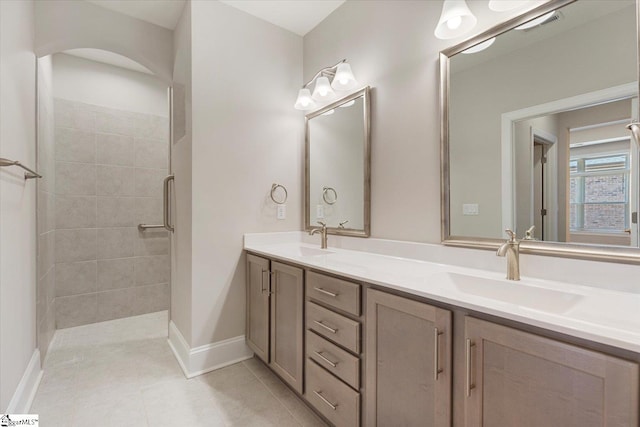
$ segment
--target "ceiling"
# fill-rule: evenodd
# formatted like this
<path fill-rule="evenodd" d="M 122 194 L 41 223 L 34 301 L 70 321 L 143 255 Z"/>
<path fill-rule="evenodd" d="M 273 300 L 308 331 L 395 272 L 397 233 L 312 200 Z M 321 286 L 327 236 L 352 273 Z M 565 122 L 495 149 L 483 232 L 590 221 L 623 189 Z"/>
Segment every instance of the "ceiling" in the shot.
<path fill-rule="evenodd" d="M 220 0 L 221 2 L 283 28 L 301 36 L 303 36 L 314 28 L 337 8 L 343 4 L 346 0 Z"/>
<path fill-rule="evenodd" d="M 346 0 L 220 0 L 221 2 L 299 35 L 303 36 L 311 30 L 342 4 Z M 170 30 L 174 30 L 185 6 L 187 0 L 85 0 L 91 3 L 135 18 L 161 26 Z"/>
<path fill-rule="evenodd" d="M 117 12 L 148 22 L 161 26 L 170 30 L 174 30 L 185 6 L 187 0 L 84 0 L 110 10 Z"/>

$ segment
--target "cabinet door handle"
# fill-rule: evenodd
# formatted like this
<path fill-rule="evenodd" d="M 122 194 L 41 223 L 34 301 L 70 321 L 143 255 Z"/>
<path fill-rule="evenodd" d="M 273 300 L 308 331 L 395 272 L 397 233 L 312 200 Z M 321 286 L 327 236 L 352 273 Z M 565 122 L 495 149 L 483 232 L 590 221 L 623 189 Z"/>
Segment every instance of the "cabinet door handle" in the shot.
<path fill-rule="evenodd" d="M 268 271 L 269 274 L 268 293 L 270 295 L 276 294 L 274 288 L 276 287 L 277 273 L 277 272 L 272 271 Z"/>
<path fill-rule="evenodd" d="M 320 358 L 331 366 L 335 368 L 336 367 L 338 362 L 334 362 L 329 359 L 326 357 L 321 353 L 317 351 L 314 351 L 315 354 Z"/>
<path fill-rule="evenodd" d="M 320 321 L 314 320 L 314 323 L 323 328 L 329 331 L 334 334 L 338 333 L 338 329 L 331 328 Z"/>
<path fill-rule="evenodd" d="M 339 294 L 328 291 L 322 288 L 316 287 L 314 287 L 315 290 L 326 295 L 336 298 Z"/>
<path fill-rule="evenodd" d="M 321 391 L 315 391 L 314 389 L 314 393 L 326 404 L 334 410 L 336 410 L 338 405 L 339 404 L 333 404 L 323 396 L 322 397 Z"/>
<path fill-rule="evenodd" d="M 437 381 L 438 379 L 438 375 L 444 371 L 440 366 L 440 360 L 439 337 L 445 333 L 440 331 L 439 332 L 438 328 L 434 328 L 434 380 Z"/>
<path fill-rule="evenodd" d="M 265 273 L 269 272 L 267 271 L 269 270 L 262 270 L 261 279 L 261 293 L 265 294 L 264 293 L 266 289 L 265 290 L 264 281 Z"/>
<path fill-rule="evenodd" d="M 472 381 L 472 371 L 471 367 L 472 363 L 472 356 L 471 354 L 473 346 L 474 348 L 476 344 L 471 342 L 471 339 L 467 338 L 466 341 L 466 393 L 467 397 L 471 397 L 471 390 L 475 388 L 475 384 Z"/>

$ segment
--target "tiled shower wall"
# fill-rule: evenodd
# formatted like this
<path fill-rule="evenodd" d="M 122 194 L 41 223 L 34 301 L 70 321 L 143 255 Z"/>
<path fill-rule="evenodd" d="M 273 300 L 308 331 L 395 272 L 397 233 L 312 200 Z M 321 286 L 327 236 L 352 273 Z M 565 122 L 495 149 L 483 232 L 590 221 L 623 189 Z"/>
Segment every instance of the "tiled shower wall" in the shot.
<path fill-rule="evenodd" d="M 55 256 L 56 322 L 58 329 L 168 309 L 170 264 L 168 235 L 165 230 L 138 232 L 138 223 L 162 224 L 162 182 L 168 171 L 168 142 L 169 124 L 167 118 L 148 114 L 129 112 L 55 98 Z"/>
<path fill-rule="evenodd" d="M 37 338 L 40 355 L 43 362 L 47 353 L 49 345 L 55 331 L 55 202 L 55 179 L 54 110 L 51 83 L 51 57 L 38 59 L 38 155 L 37 170 L 44 177 L 33 181 L 37 188 L 37 229 L 38 237 L 36 306 Z"/>

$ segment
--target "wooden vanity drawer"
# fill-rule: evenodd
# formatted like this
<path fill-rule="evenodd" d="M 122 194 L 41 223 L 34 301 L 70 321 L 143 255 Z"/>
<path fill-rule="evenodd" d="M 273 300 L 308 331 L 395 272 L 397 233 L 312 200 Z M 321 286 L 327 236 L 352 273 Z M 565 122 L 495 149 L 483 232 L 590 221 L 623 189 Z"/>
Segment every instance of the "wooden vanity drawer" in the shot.
<path fill-rule="evenodd" d="M 306 293 L 307 297 L 339 309 L 356 316 L 360 316 L 361 310 L 360 299 L 361 287 L 359 284 L 324 275 L 310 271 L 308 271 L 306 278 Z"/>
<path fill-rule="evenodd" d="M 306 351 L 307 357 L 315 361 L 321 366 L 341 379 L 355 389 L 359 391 L 360 381 L 360 363 L 359 358 L 354 356 L 311 331 L 306 331 Z"/>
<path fill-rule="evenodd" d="M 308 301 L 306 305 L 306 326 L 319 334 L 355 353 L 360 353 L 360 323 Z"/>
<path fill-rule="evenodd" d="M 307 359 L 306 366 L 306 399 L 334 425 L 337 427 L 356 427 L 360 425 L 360 397 L 359 393 L 353 390 L 329 373 L 325 371 L 312 360 Z"/>

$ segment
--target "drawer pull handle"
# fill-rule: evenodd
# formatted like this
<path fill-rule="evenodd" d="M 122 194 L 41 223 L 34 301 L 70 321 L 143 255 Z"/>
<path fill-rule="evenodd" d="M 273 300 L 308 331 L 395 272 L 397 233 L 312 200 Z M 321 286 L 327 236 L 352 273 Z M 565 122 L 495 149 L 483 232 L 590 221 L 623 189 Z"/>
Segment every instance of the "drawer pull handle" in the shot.
<path fill-rule="evenodd" d="M 340 294 L 332 292 L 331 292 L 319 287 L 314 287 L 315 290 L 326 295 L 336 298 Z"/>
<path fill-rule="evenodd" d="M 439 332 L 438 328 L 434 328 L 434 380 L 437 381 L 438 379 L 438 375 L 444 371 L 440 366 L 440 356 L 439 341 L 440 341 L 439 337 L 445 333 L 440 331 Z"/>
<path fill-rule="evenodd" d="M 338 329 L 331 328 L 320 321 L 314 320 L 314 323 L 323 328 L 329 331 L 334 334 L 338 333 Z"/>
<path fill-rule="evenodd" d="M 334 410 L 338 409 L 337 408 L 338 404 L 333 404 L 329 401 L 323 396 L 322 397 L 321 391 L 314 391 L 315 394 L 326 404 Z"/>
<path fill-rule="evenodd" d="M 336 367 L 338 362 L 334 362 L 329 359 L 326 357 L 321 353 L 317 351 L 314 351 L 315 354 L 325 362 L 335 368 Z"/>
<path fill-rule="evenodd" d="M 467 397 L 471 397 L 471 390 L 475 388 L 475 384 L 472 381 L 472 374 L 471 370 L 472 358 L 471 351 L 472 353 L 472 347 L 475 347 L 475 343 L 471 343 L 471 339 L 466 338 L 466 393 Z"/>

